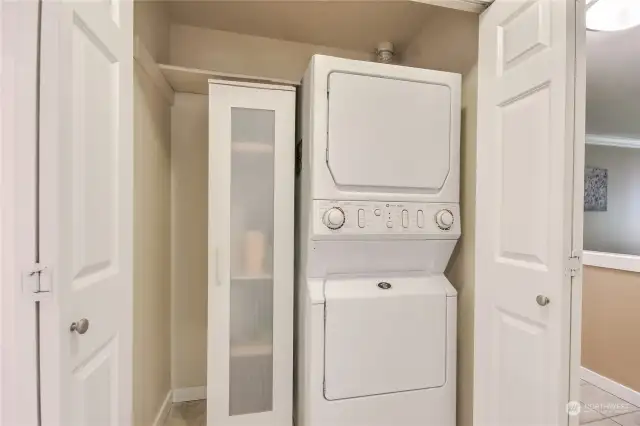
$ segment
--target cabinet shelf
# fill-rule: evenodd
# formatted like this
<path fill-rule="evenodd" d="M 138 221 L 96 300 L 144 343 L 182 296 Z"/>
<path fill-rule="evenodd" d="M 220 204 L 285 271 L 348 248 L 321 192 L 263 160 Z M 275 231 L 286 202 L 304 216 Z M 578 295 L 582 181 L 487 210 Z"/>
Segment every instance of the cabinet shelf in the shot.
<path fill-rule="evenodd" d="M 248 344 L 232 346 L 231 345 L 230 352 L 231 357 L 247 357 L 270 356 L 273 352 L 273 348 L 272 344 L 268 343 L 258 343 L 254 344 Z"/>
<path fill-rule="evenodd" d="M 232 149 L 234 152 L 243 153 L 268 154 L 273 154 L 273 146 L 258 142 L 233 142 L 232 145 Z"/>
<path fill-rule="evenodd" d="M 209 95 L 209 79 L 218 79 L 234 81 L 242 81 L 251 83 L 264 82 L 278 86 L 285 87 L 294 87 L 300 84 L 299 82 L 274 78 L 270 78 L 212 71 L 165 64 L 158 64 L 158 68 L 174 91 L 179 92 Z"/>
<path fill-rule="evenodd" d="M 239 276 L 231 277 L 231 281 L 241 281 L 250 282 L 263 281 L 272 280 L 272 275 L 266 274 L 262 275 L 252 276 Z"/>

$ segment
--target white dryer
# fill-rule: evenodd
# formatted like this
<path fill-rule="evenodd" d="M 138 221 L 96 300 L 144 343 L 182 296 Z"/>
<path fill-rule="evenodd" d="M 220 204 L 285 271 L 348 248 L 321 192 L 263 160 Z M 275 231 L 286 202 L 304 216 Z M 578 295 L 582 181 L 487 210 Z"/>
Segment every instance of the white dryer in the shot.
<path fill-rule="evenodd" d="M 456 74 L 315 55 L 303 79 L 299 155 L 301 170 L 297 184 L 297 332 L 295 417 L 297 426 L 455 426 L 456 326 L 456 292 L 443 274 L 460 233 L 459 179 L 460 75 Z"/>

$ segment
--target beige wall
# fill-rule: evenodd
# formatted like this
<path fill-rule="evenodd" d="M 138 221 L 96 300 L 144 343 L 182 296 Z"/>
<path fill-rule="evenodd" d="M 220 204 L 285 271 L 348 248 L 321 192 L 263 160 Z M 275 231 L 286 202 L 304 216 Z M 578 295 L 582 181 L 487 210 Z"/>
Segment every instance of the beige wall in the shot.
<path fill-rule="evenodd" d="M 479 16 L 473 13 L 438 7 L 430 16 L 421 32 L 408 46 L 401 54 L 402 65 L 466 74 L 477 64 L 478 50 L 478 30 Z"/>
<path fill-rule="evenodd" d="M 587 145 L 585 162 L 587 166 L 604 168 L 608 170 L 608 204 L 607 211 L 601 212 L 590 211 L 584 213 L 584 248 L 587 250 L 640 255 L 640 201 L 640 149 L 607 146 Z"/>
<path fill-rule="evenodd" d="M 370 52 L 360 52 L 260 37 L 182 25 L 172 25 L 170 35 L 170 64 L 216 71 L 299 81 L 305 70 L 312 55 L 318 53 L 354 59 L 368 60 Z"/>
<path fill-rule="evenodd" d="M 463 86 L 461 148 L 461 207 L 462 235 L 448 269 L 447 276 L 458 291 L 458 401 L 457 409 L 458 425 L 470 426 L 473 422 L 473 373 L 474 332 L 475 240 L 476 152 L 477 102 L 477 69 L 475 67 L 463 76 Z"/>
<path fill-rule="evenodd" d="M 134 31 L 142 40 L 146 48 L 154 59 L 159 63 L 164 63 L 168 60 L 169 54 L 169 28 L 170 30 L 168 11 L 168 6 L 165 1 L 161 0 L 157 1 L 151 0 L 135 0 L 134 5 Z"/>
<path fill-rule="evenodd" d="M 174 389 L 202 386 L 206 385 L 207 309 L 208 210 L 208 96 L 177 93 L 171 113 L 171 133 L 172 167 L 171 187 L 172 195 L 172 254 L 171 258 L 172 304 L 172 385 Z"/>
<path fill-rule="evenodd" d="M 640 310 L 637 305 L 640 300 L 640 273 L 636 273 L 616 270 L 591 267 L 585 267 L 583 279 L 582 366 L 637 391 L 640 391 Z"/>
<path fill-rule="evenodd" d="M 134 296 L 133 393 L 133 425 L 138 426 L 151 426 L 170 390 L 170 206 L 170 113 L 169 106 L 141 68 L 136 63 L 134 86 L 135 133 L 134 140 Z M 168 33 L 166 18 L 163 26 L 163 9 L 160 3 L 149 2 L 135 3 L 135 30 L 145 45 L 152 48 L 152 53 L 160 57 L 168 54 L 168 38 L 162 43 L 162 32 Z M 154 28 L 147 26 L 153 21 Z M 140 21 L 147 25 L 141 28 Z"/>
<path fill-rule="evenodd" d="M 462 426 L 470 426 L 473 422 L 473 362 L 474 338 L 475 213 L 477 94 L 478 15 L 446 9 L 440 9 L 427 22 L 424 29 L 408 47 L 402 55 L 403 64 L 418 67 L 459 73 L 463 74 L 462 89 L 461 156 L 461 191 L 460 196 L 461 208 L 462 236 L 451 259 L 446 275 L 458 291 L 458 330 L 457 425 Z"/>

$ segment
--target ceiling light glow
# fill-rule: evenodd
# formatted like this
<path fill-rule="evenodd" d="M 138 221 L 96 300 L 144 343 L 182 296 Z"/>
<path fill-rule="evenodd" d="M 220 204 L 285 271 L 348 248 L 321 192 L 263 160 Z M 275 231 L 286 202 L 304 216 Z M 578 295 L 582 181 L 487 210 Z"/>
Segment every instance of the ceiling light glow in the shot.
<path fill-rule="evenodd" d="M 588 7 L 586 19 L 586 24 L 588 29 L 598 31 L 618 31 L 628 29 L 640 25 L 640 0 L 592 0 L 588 2 Z"/>

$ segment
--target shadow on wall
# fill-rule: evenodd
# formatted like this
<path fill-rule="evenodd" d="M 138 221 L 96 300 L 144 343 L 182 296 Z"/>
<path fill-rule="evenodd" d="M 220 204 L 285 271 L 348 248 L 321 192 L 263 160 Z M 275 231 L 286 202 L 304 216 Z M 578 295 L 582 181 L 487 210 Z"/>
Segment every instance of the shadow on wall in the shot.
<path fill-rule="evenodd" d="M 458 292 L 458 331 L 457 422 L 458 426 L 471 426 L 473 422 L 473 382 L 474 324 L 475 250 L 476 148 L 477 110 L 477 68 L 473 67 L 470 71 L 463 76 L 463 90 L 461 128 L 461 192 L 460 196 L 461 208 L 462 236 L 458 244 L 445 274 L 450 280 Z"/>

